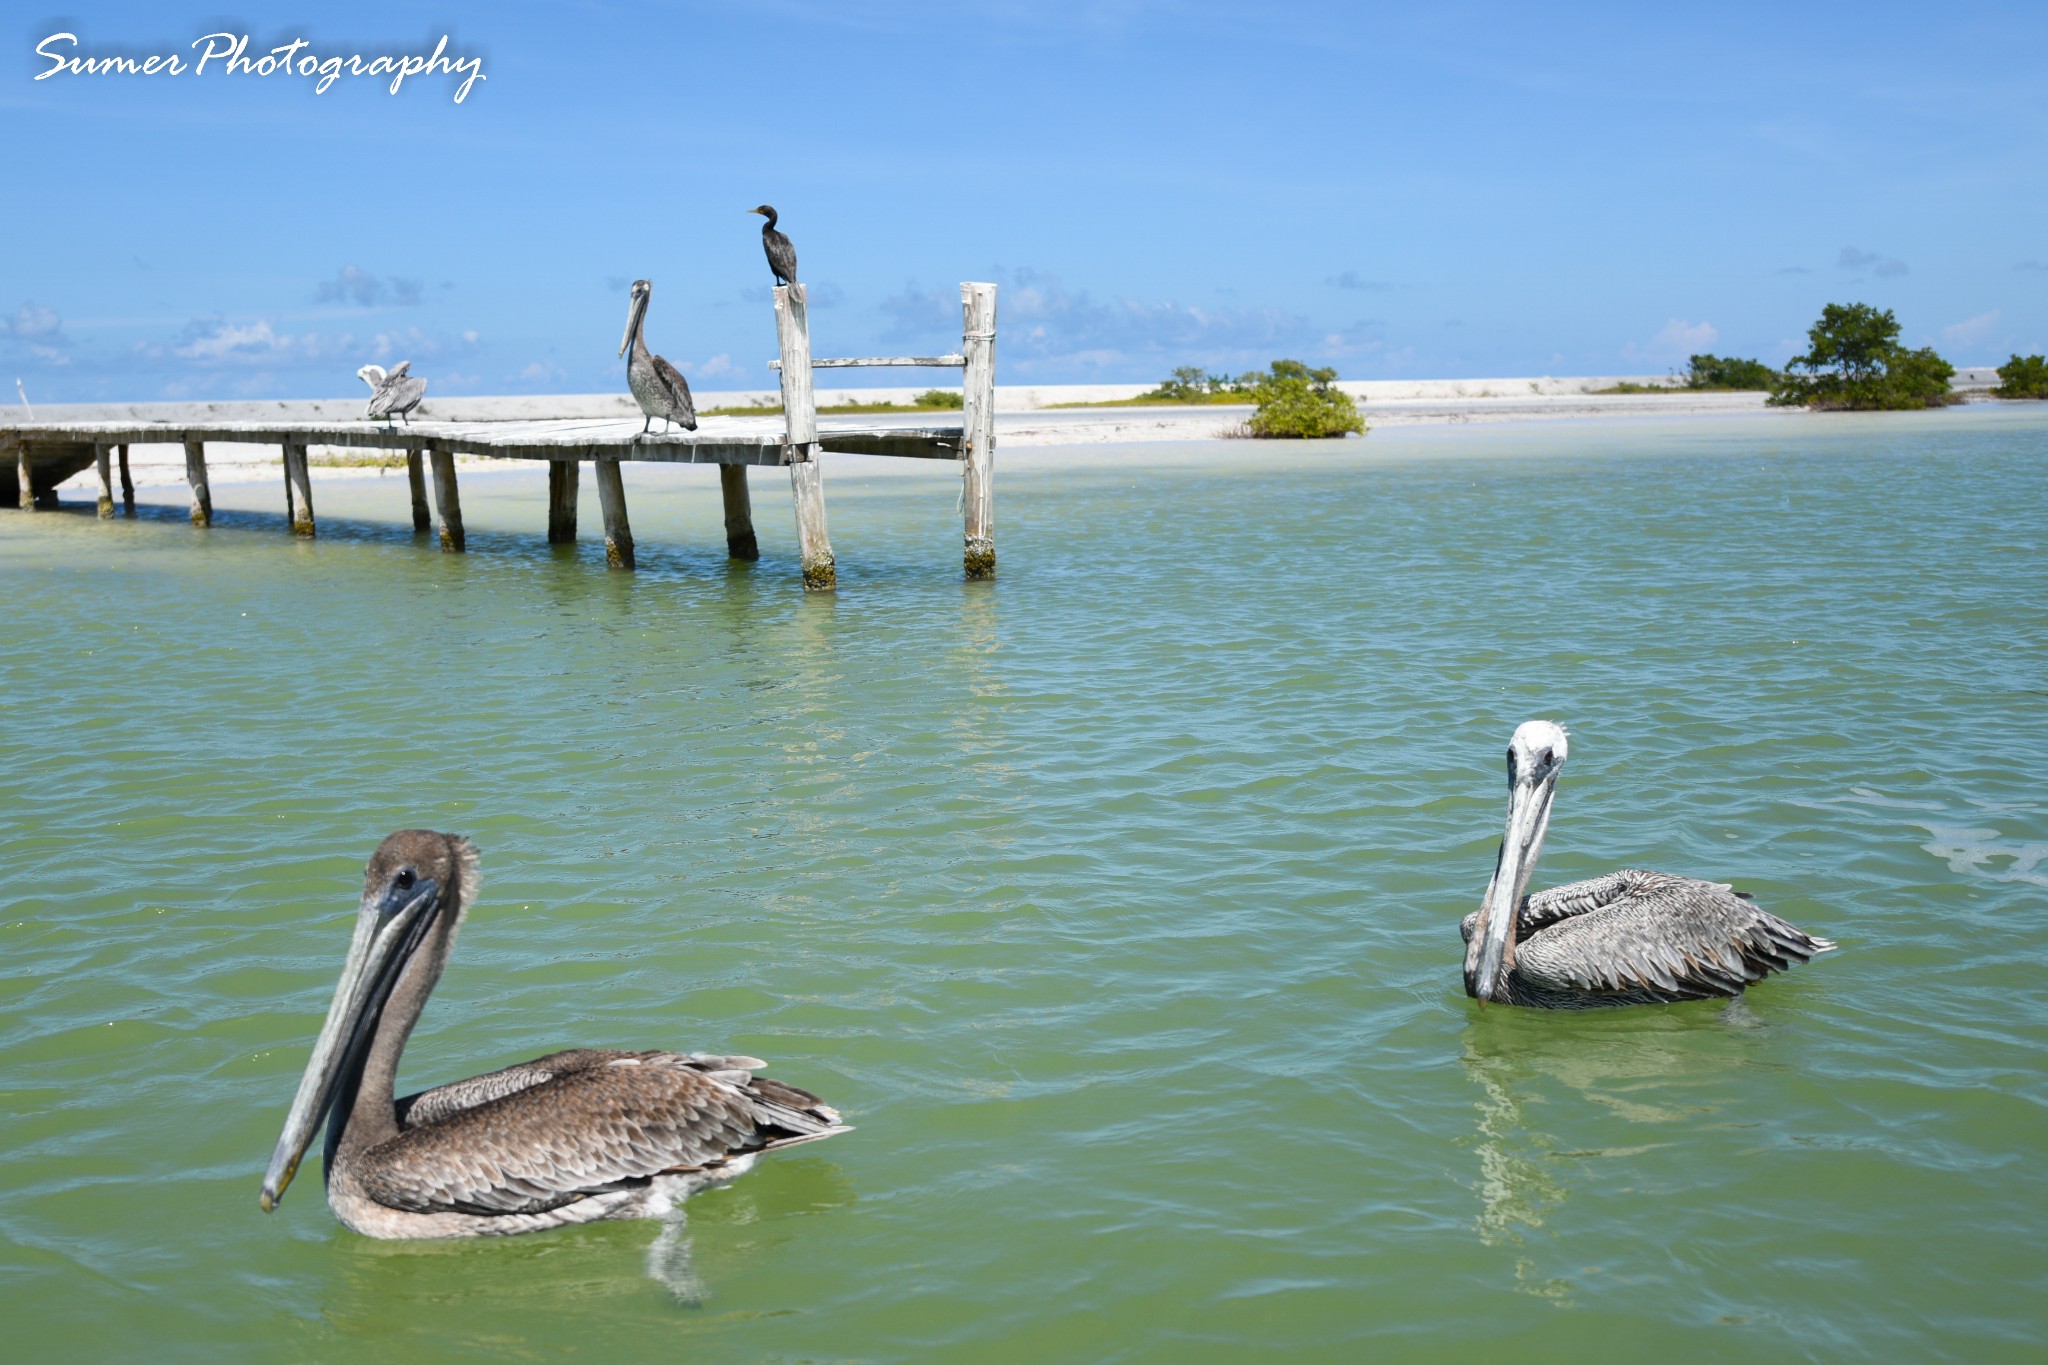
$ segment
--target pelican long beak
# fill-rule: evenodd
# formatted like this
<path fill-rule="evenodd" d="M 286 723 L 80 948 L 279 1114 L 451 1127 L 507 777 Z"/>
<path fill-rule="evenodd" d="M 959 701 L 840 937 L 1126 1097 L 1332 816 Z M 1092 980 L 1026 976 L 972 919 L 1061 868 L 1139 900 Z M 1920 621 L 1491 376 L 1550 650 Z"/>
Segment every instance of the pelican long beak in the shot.
<path fill-rule="evenodd" d="M 648 295 L 635 295 L 629 302 L 629 314 L 625 332 L 618 353 L 618 357 L 624 357 L 642 317 L 647 301 Z"/>
<path fill-rule="evenodd" d="M 439 888 L 433 878 L 421 878 L 403 892 L 394 889 L 382 895 L 366 895 L 332 1004 L 314 1047 L 264 1178 L 259 1204 L 266 1213 L 274 1210 L 296 1174 L 299 1163 L 334 1103 L 337 1079 L 373 1029 L 398 971 L 419 941 Z"/>
<path fill-rule="evenodd" d="M 1513 967 L 1517 913 L 1541 849 L 1550 814 L 1558 770 L 1553 766 L 1547 773 L 1528 781 L 1518 782 L 1511 788 L 1508 818 L 1494 876 L 1488 888 L 1466 956 L 1465 979 L 1467 994 L 1484 1004 L 1491 999 L 1503 975 Z"/>

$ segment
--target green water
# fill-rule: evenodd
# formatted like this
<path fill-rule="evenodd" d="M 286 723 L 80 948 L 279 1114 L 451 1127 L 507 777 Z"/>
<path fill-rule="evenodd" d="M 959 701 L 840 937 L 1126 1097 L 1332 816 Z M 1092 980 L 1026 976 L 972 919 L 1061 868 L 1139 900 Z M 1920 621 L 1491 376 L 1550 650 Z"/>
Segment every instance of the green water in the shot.
<path fill-rule="evenodd" d="M 465 481 L 472 554 L 449 558 L 408 530 L 401 479 L 317 482 L 318 542 L 283 533 L 278 486 L 221 490 L 221 525 L 196 533 L 168 488 L 134 522 L 0 514 L 0 1304 L 10 1358 L 1043 1360 L 1624 1358 L 2029 1359 L 2048 1330 L 2048 987 L 2048 801 L 2048 416 L 2015 410 L 1383 431 L 1360 443 L 1079 450 L 1010 461 L 999 476 L 1000 581 L 963 584 L 951 475 L 827 469 L 840 594 L 799 593 L 782 481 L 755 475 L 764 560 L 727 565 L 709 470 L 629 471 L 641 572 L 604 573 L 601 545 L 544 546 L 544 481 L 521 473 Z M 257 1212 L 257 1185 L 344 950 L 363 861 L 383 833 L 410 824 L 469 833 L 484 850 L 484 892 L 405 1062 L 405 1080 L 431 1085 L 569 1044 L 741 1050 L 842 1106 L 858 1132 L 782 1155 L 688 1209 L 694 1308 L 649 1273 L 657 1224 L 612 1223 L 489 1243 L 382 1245 L 339 1229 L 310 1167 L 276 1216 Z M 1477 904 L 1500 832 L 1507 734 L 1532 715 L 1575 727 L 1539 885 L 1633 864 L 1731 879 L 1841 949 L 1744 1001 L 1566 1016 L 1473 1007 L 1460 993 L 1457 918 Z"/>

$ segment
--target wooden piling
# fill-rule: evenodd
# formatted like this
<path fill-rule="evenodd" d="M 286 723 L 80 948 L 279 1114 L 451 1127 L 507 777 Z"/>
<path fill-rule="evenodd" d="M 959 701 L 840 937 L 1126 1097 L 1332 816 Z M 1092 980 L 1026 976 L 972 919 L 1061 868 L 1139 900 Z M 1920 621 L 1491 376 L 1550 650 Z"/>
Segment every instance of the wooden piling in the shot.
<path fill-rule="evenodd" d="M 186 475 L 191 491 L 190 519 L 194 526 L 205 528 L 211 525 L 212 511 L 204 442 L 188 440 L 185 444 Z"/>
<path fill-rule="evenodd" d="M 432 528 L 432 521 L 427 497 L 422 452 L 415 447 L 406 451 L 406 460 L 414 534 L 425 534 Z"/>
<path fill-rule="evenodd" d="M 790 467 L 803 581 L 806 591 L 828 591 L 836 589 L 836 563 L 829 543 L 822 486 L 813 389 L 805 287 L 801 283 L 775 287 L 774 304 L 781 355 L 780 379 L 786 427 L 783 457 Z"/>
<path fill-rule="evenodd" d="M 123 442 L 118 448 L 118 469 L 124 514 L 130 517 L 135 516 L 135 494 L 129 464 L 129 445 Z"/>
<path fill-rule="evenodd" d="M 719 470 L 729 557 L 747 562 L 759 559 L 758 543 L 752 520 L 747 470 L 745 465 L 721 464 Z"/>
<path fill-rule="evenodd" d="M 110 469 L 110 448 L 100 444 L 95 451 L 95 463 L 98 485 L 98 499 L 97 503 L 98 517 L 103 520 L 112 519 L 114 515 L 114 508 Z"/>
<path fill-rule="evenodd" d="M 594 464 L 604 524 L 608 568 L 631 571 L 635 568 L 634 546 L 618 460 L 598 459 Z"/>
<path fill-rule="evenodd" d="M 962 283 L 964 378 L 963 386 L 964 530 L 963 568 L 967 579 L 987 579 L 996 576 L 996 555 L 993 541 L 994 353 L 996 322 L 996 287 L 993 283 Z"/>
<path fill-rule="evenodd" d="M 27 441 L 19 441 L 16 447 L 18 506 L 24 512 L 40 511 L 35 500 L 32 474 L 31 447 Z"/>
<path fill-rule="evenodd" d="M 436 502 L 440 516 L 440 542 L 444 553 L 465 553 L 466 545 L 453 452 L 437 448 L 430 453 Z"/>
<path fill-rule="evenodd" d="M 284 459 L 287 489 L 287 504 L 292 532 L 298 537 L 311 538 L 316 534 L 308 460 L 308 445 L 301 441 L 287 441 L 284 445 Z"/>
<path fill-rule="evenodd" d="M 549 460 L 549 495 L 547 540 L 549 544 L 573 544 L 577 537 L 578 502 L 580 487 L 580 461 L 572 460 Z"/>

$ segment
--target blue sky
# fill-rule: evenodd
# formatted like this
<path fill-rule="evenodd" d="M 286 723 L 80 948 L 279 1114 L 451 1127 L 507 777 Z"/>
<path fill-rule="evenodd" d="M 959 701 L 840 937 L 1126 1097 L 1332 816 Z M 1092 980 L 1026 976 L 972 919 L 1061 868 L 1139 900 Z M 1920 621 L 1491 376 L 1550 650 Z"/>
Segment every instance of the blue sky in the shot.
<path fill-rule="evenodd" d="M 1151 380 L 1184 363 L 1234 372 L 1290 355 L 1360 378 L 1663 372 L 1697 349 L 1783 361 L 1827 301 L 1895 308 L 1907 338 L 1969 365 L 2048 348 L 2048 5 L 1522 5 L 903 3 L 424 5 L 364 2 L 227 14 L 160 3 L 12 13 L 0 92 L 9 193 L 0 239 L 0 386 L 20 376 L 34 401 L 360 394 L 357 365 L 410 358 L 440 393 L 594 392 L 624 385 L 617 350 L 631 278 L 654 280 L 648 338 L 702 389 L 770 387 L 774 336 L 753 204 L 775 202 L 798 246 L 820 354 L 943 349 L 958 341 L 958 281 L 998 281 L 1001 383 Z M 429 53 L 444 33 L 485 75 L 458 105 L 453 77 L 344 78 L 322 95 L 297 75 L 52 76 L 36 45 L 67 30 L 76 56 L 182 54 L 208 32 L 248 33 L 252 56 L 302 37 L 314 55 Z"/>

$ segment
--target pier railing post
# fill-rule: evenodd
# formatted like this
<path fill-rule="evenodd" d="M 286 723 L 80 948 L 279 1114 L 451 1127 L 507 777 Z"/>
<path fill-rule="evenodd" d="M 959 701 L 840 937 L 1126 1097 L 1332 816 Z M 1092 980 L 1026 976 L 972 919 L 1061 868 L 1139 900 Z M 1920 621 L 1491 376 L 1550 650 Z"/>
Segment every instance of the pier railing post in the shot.
<path fill-rule="evenodd" d="M 963 380 L 964 572 L 968 579 L 986 579 L 996 576 L 996 556 L 993 538 L 994 373 L 996 318 L 996 284 L 989 283 L 962 282 L 964 376 Z"/>
<path fill-rule="evenodd" d="M 97 513 L 100 520 L 113 519 L 114 509 L 110 470 L 110 447 L 102 444 L 95 447 L 95 463 L 98 487 Z"/>
<path fill-rule="evenodd" d="M 187 440 L 184 444 L 187 480 L 191 490 L 191 521 L 194 526 L 205 528 L 211 525 L 212 511 L 204 442 Z"/>
<path fill-rule="evenodd" d="M 593 462 L 605 529 L 607 568 L 631 571 L 636 567 L 634 545 L 629 520 L 619 460 L 602 458 Z"/>
<path fill-rule="evenodd" d="M 783 458 L 790 468 L 803 581 L 806 591 L 829 591 L 836 588 L 836 566 L 827 530 L 818 445 L 805 288 L 801 283 L 775 287 L 773 297 L 781 356 L 780 378 L 786 427 Z"/>
<path fill-rule="evenodd" d="M 552 544 L 572 544 L 576 541 L 580 476 L 580 462 L 574 459 L 548 461 L 549 495 L 547 543 Z"/>
<path fill-rule="evenodd" d="M 426 492 L 423 455 L 419 448 L 411 448 L 406 453 L 406 461 L 413 527 L 415 534 L 425 534 L 432 529 L 432 520 Z"/>
<path fill-rule="evenodd" d="M 465 553 L 466 545 L 453 453 L 434 447 L 430 453 L 436 502 L 440 516 L 440 543 L 444 553 Z"/>
<path fill-rule="evenodd" d="M 284 445 L 284 459 L 287 489 L 288 512 L 293 533 L 298 536 L 310 538 L 316 534 L 308 464 L 308 447 L 306 443 L 288 439 Z"/>

